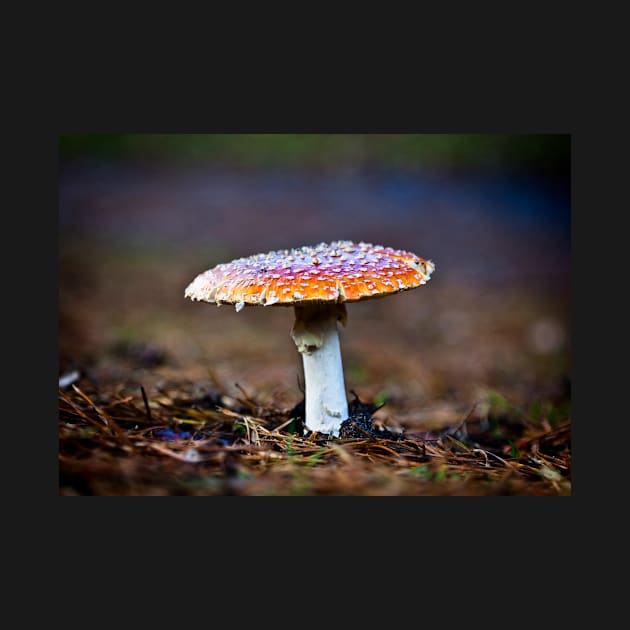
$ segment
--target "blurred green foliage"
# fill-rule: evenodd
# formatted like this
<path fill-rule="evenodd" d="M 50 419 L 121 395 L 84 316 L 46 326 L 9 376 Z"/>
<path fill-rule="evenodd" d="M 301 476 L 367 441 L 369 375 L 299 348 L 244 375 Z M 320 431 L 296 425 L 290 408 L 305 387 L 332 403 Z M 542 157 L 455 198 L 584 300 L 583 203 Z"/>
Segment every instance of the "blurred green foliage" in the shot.
<path fill-rule="evenodd" d="M 65 160 L 80 158 L 162 160 L 190 162 L 212 162 L 235 166 L 288 166 L 319 167 L 348 165 L 387 166 L 403 168 L 425 167 L 444 168 L 525 168 L 567 174 L 570 155 L 570 134 L 77 134 L 59 136 L 60 159 Z"/>

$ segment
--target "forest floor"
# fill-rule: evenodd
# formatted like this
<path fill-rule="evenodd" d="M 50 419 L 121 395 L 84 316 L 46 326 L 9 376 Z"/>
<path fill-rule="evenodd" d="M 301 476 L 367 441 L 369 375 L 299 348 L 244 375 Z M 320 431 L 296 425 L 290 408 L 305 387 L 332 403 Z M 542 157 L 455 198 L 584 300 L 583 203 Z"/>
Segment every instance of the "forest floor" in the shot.
<path fill-rule="evenodd" d="M 294 310 L 286 307 L 247 307 L 241 311 L 185 300 L 184 289 L 196 274 L 219 262 L 272 249 L 273 237 L 264 238 L 270 222 L 284 226 L 286 238 L 296 246 L 318 243 L 326 233 L 355 240 L 350 211 L 321 215 L 316 237 L 304 239 L 301 223 L 278 201 L 275 214 L 253 215 L 251 204 L 238 213 L 238 205 L 198 235 L 201 243 L 178 241 L 176 229 L 194 233 L 185 213 L 162 212 L 160 226 L 149 210 L 160 203 L 138 189 L 124 195 L 115 187 L 70 174 L 62 179 L 59 269 L 59 491 L 61 495 L 571 495 L 571 403 L 569 307 L 566 242 L 546 223 L 504 222 L 499 215 L 436 212 L 428 228 L 426 215 L 400 210 L 401 224 L 378 237 L 387 217 L 371 214 L 372 228 L 364 227 L 364 240 L 407 249 L 435 261 L 437 269 L 428 285 L 384 298 L 348 304 L 348 324 L 339 330 L 352 425 L 339 439 L 304 432 L 301 360 L 290 336 Z M 129 233 L 148 236 L 144 241 L 119 238 Z M 205 196 L 189 202 L 197 214 Z M 233 201 L 223 190 L 226 208 Z"/>

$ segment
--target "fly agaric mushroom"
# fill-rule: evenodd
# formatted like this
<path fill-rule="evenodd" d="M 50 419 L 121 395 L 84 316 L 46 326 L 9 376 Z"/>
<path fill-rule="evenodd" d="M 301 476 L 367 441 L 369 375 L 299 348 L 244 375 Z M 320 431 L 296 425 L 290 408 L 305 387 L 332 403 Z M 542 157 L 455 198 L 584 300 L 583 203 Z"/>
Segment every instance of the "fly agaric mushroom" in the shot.
<path fill-rule="evenodd" d="M 341 423 L 348 418 L 348 405 L 345 388 L 337 324 L 339 320 L 345 325 L 347 318 L 345 303 L 378 297 L 415 288 L 427 282 L 435 268 L 433 263 L 409 252 L 361 242 L 337 241 L 330 243 L 254 255 L 218 265 L 198 275 L 185 290 L 185 298 L 218 304 L 233 304 L 239 313 L 245 305 L 290 306 L 295 307 L 295 319 L 291 335 L 303 360 L 305 395 L 305 424 L 308 430 L 338 436 Z"/>

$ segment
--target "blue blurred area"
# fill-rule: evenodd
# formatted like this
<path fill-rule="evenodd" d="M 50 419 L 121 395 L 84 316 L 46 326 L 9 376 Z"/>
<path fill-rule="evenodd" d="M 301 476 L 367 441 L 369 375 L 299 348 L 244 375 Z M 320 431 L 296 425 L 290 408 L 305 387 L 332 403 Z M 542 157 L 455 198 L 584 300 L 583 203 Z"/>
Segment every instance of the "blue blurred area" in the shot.
<path fill-rule="evenodd" d="M 534 172 L 493 169 L 454 172 L 384 168 L 355 169 L 347 167 L 329 171 L 284 167 L 245 169 L 212 164 L 179 164 L 93 160 L 65 164 L 60 177 L 59 221 L 62 238 L 86 239 L 108 245 L 199 252 L 201 264 L 211 265 L 225 258 L 342 239 L 362 240 L 413 251 L 436 262 L 441 275 L 465 278 L 509 279 L 519 277 L 568 280 L 570 247 L 570 202 L 568 189 L 564 183 Z"/>

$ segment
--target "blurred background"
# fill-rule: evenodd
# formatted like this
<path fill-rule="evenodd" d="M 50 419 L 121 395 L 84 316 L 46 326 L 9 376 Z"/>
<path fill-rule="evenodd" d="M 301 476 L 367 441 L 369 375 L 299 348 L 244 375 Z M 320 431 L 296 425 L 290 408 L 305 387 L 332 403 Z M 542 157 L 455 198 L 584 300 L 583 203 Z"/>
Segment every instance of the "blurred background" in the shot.
<path fill-rule="evenodd" d="M 440 134 L 239 134 L 103 135 L 63 135 L 59 139 L 59 375 L 79 371 L 98 383 L 115 384 L 123 394 L 142 384 L 151 396 L 167 383 L 209 391 L 218 386 L 237 394 L 236 382 L 256 399 L 288 409 L 301 400 L 299 356 L 289 334 L 294 317 L 287 307 L 247 307 L 242 311 L 185 300 L 184 289 L 197 274 L 221 262 L 257 253 L 343 239 L 370 242 L 413 252 L 437 264 L 431 282 L 417 290 L 348 305 L 349 324 L 340 332 L 347 387 L 363 398 L 387 403 L 376 416 L 390 426 L 431 428 L 461 420 L 475 404 L 505 400 L 532 416 L 567 415 L 570 398 L 570 135 Z"/>

